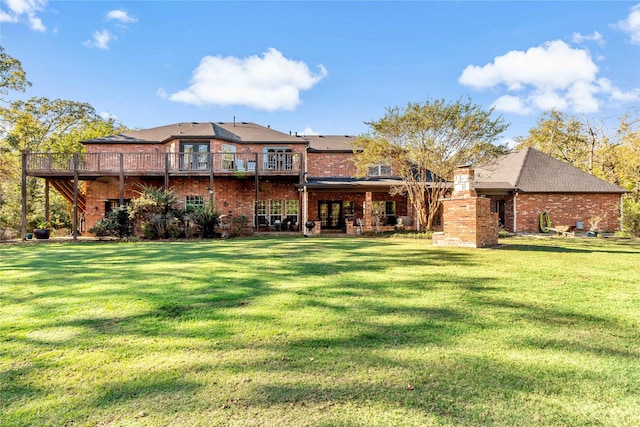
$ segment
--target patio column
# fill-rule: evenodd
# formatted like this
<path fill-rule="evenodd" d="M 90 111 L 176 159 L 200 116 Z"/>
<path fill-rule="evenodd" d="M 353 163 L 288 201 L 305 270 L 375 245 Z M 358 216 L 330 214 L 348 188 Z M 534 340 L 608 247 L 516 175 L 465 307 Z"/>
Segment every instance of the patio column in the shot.
<path fill-rule="evenodd" d="M 364 222 L 363 225 L 367 231 L 372 229 L 370 228 L 373 224 L 373 217 L 372 215 L 373 211 L 373 207 L 372 192 L 368 191 L 365 194 L 365 204 L 363 214 L 363 218 Z"/>

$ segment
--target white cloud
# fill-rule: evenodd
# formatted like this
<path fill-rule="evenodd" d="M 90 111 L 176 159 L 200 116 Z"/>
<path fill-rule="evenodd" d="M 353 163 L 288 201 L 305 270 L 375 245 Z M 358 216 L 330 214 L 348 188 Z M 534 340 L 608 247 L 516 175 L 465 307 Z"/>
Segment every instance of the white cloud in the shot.
<path fill-rule="evenodd" d="M 109 50 L 109 43 L 114 40 L 117 40 L 117 37 L 108 30 L 104 29 L 99 31 L 94 32 L 93 38 L 84 42 L 84 45 L 88 47 L 94 47 L 99 48 L 105 50 Z"/>
<path fill-rule="evenodd" d="M 316 135 L 320 135 L 319 133 L 315 132 L 312 128 L 308 127 L 306 127 L 303 131 L 299 132 L 297 132 L 298 135 L 309 136 Z"/>
<path fill-rule="evenodd" d="M 548 42 L 540 46 L 530 48 L 526 51 L 511 51 L 495 58 L 493 62 L 482 66 L 468 65 L 459 78 L 459 83 L 479 90 L 486 89 L 498 90 L 504 86 L 509 94 L 499 97 L 494 103 L 496 110 L 521 114 L 528 114 L 540 110 L 558 109 L 584 113 L 597 112 L 604 98 L 614 101 L 634 98 L 637 91 L 625 92 L 617 88 L 605 79 L 598 78 L 599 69 L 592 59 L 587 49 L 573 48 L 562 41 L 557 40 Z"/>
<path fill-rule="evenodd" d="M 600 46 L 605 46 L 605 41 L 602 35 L 599 32 L 595 31 L 590 35 L 585 35 L 578 33 L 574 33 L 572 37 L 572 42 L 578 44 L 582 43 L 586 41 L 591 41 L 596 42 Z"/>
<path fill-rule="evenodd" d="M 24 17 L 32 30 L 42 32 L 46 31 L 46 27 L 37 14 L 45 9 L 48 0 L 5 0 L 4 2 L 9 10 L 0 10 L 0 22 L 15 23 L 19 23 L 22 19 Z"/>
<path fill-rule="evenodd" d="M 620 21 L 614 25 L 614 27 L 626 33 L 630 38 L 631 43 L 635 44 L 640 45 L 640 3 L 630 9 L 630 13 L 625 19 Z"/>
<path fill-rule="evenodd" d="M 122 10 L 119 10 L 115 9 L 117 10 L 112 10 L 108 12 L 106 16 L 107 20 L 114 20 L 118 21 L 122 23 L 134 23 L 138 21 L 138 19 L 129 15 L 126 11 Z"/>
<path fill-rule="evenodd" d="M 304 62 L 286 58 L 278 50 L 270 48 L 260 57 L 255 55 L 245 58 L 214 56 L 205 56 L 194 71 L 188 88 L 169 95 L 169 100 L 197 105 L 243 105 L 260 110 L 272 111 L 281 110 L 293 110 L 301 102 L 299 97 L 300 91 L 310 89 L 327 75 L 327 70 L 320 64 L 318 74 L 312 73 Z"/>
<path fill-rule="evenodd" d="M 527 107 L 523 101 L 519 97 L 509 95 L 505 95 L 500 97 L 493 103 L 493 107 L 497 110 L 505 112 L 517 114 L 522 115 L 526 115 L 531 113 L 531 108 Z"/>

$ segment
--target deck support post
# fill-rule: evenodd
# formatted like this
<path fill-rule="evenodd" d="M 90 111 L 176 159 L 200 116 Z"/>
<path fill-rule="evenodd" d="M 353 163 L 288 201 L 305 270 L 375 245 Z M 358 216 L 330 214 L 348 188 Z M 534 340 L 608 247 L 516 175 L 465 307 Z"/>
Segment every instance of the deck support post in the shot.
<path fill-rule="evenodd" d="M 45 197 L 44 201 L 45 205 L 45 221 L 49 222 L 50 220 L 50 183 L 48 178 L 45 178 L 44 197 Z"/>
<path fill-rule="evenodd" d="M 169 187 L 169 173 L 170 157 L 170 153 L 165 153 L 165 158 L 164 179 L 164 188 L 166 191 Z"/>
<path fill-rule="evenodd" d="M 73 240 L 77 240 L 78 232 L 78 217 L 77 213 L 78 207 L 78 193 L 79 195 L 78 186 L 78 153 L 74 153 L 73 158 L 74 187 L 74 196 L 72 213 L 73 217 L 72 220 L 72 232 Z"/>
<path fill-rule="evenodd" d="M 124 203 L 124 172 L 123 153 L 119 153 L 119 161 L 120 165 L 119 172 L 119 204 L 121 207 Z"/>
<path fill-rule="evenodd" d="M 26 217 L 27 213 L 27 179 L 26 175 L 27 165 L 27 153 L 23 151 L 22 156 L 22 163 L 21 186 L 21 203 L 22 207 L 21 220 L 21 239 L 26 241 L 26 233 L 27 221 Z"/>
<path fill-rule="evenodd" d="M 255 189 L 254 212 L 254 223 L 257 231 L 259 223 L 258 222 L 258 218 L 257 203 L 259 199 L 259 172 L 258 153 L 255 153 Z"/>
<path fill-rule="evenodd" d="M 212 208 L 214 204 L 214 176 L 213 153 L 209 153 L 209 196 L 210 198 L 209 201 Z"/>

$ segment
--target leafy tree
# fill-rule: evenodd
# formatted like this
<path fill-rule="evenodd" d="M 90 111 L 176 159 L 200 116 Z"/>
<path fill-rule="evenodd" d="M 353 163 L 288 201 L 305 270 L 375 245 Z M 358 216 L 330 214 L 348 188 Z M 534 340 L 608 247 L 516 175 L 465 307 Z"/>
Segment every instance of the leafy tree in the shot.
<path fill-rule="evenodd" d="M 517 148 L 531 147 L 583 170 L 589 171 L 589 144 L 586 132 L 582 122 L 577 117 L 568 115 L 554 109 L 544 113 L 537 121 L 536 127 L 530 129 L 528 137 L 517 138 Z"/>
<path fill-rule="evenodd" d="M 0 45 L 0 96 L 4 97 L 12 91 L 24 92 L 31 84 L 26 78 L 26 74 L 22 67 L 21 62 L 17 59 L 5 53 L 4 48 Z M 4 98 L 0 98 L 1 101 Z"/>
<path fill-rule="evenodd" d="M 448 190 L 445 183 L 453 178 L 453 169 L 462 164 L 468 164 L 491 157 L 506 151 L 506 147 L 493 144 L 507 126 L 499 116 L 496 120 L 491 119 L 492 109 L 486 111 L 469 100 L 448 103 L 443 100 L 428 100 L 423 103 L 410 103 L 404 108 L 395 107 L 387 109 L 384 117 L 379 120 L 365 123 L 370 127 L 369 133 L 358 137 L 354 145 L 356 153 L 356 164 L 361 174 L 365 176 L 369 166 L 375 164 L 385 164 L 391 167 L 394 174 L 402 178 L 402 183 L 390 189 L 392 194 L 406 194 L 416 211 L 421 225 L 430 230 L 440 205 L 440 200 Z"/>
<path fill-rule="evenodd" d="M 20 185 L 21 155 L 22 151 L 39 152 L 80 152 L 84 150 L 80 140 L 113 134 L 124 131 L 125 127 L 113 119 L 103 120 L 89 104 L 65 100 L 33 97 L 25 101 L 21 100 L 13 101 L 7 106 L 0 106 L 0 173 L 3 178 L 0 183 L 1 202 L 0 207 L 0 218 L 4 219 L 3 227 L 18 227 L 21 216 Z M 44 212 L 44 181 L 36 178 L 27 178 L 27 212 L 28 218 L 35 216 L 35 212 Z M 59 218 L 58 225 L 70 226 L 70 206 L 57 192 L 51 192 L 51 213 L 53 217 Z"/>

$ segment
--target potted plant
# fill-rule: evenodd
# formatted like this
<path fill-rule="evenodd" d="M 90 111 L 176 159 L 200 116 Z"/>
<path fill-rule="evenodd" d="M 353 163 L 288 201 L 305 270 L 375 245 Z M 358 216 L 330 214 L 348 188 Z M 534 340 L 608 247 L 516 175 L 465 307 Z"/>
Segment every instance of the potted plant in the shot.
<path fill-rule="evenodd" d="M 33 229 L 33 233 L 37 240 L 38 239 L 49 239 L 50 235 L 50 229 L 51 225 L 49 221 L 45 220 L 40 220 L 37 224 L 35 229 Z"/>

